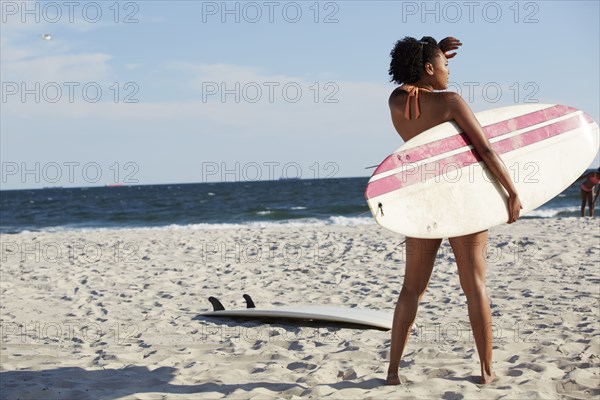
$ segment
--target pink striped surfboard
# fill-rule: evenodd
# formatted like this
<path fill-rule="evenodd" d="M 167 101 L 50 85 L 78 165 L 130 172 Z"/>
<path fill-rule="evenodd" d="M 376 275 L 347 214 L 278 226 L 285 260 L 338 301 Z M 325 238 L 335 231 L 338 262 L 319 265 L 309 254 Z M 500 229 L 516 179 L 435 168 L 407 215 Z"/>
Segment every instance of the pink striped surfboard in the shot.
<path fill-rule="evenodd" d="M 365 192 L 366 200 L 377 223 L 389 230 L 413 237 L 424 238 L 454 237 L 476 232 L 504 223 L 508 220 L 506 192 L 493 176 L 474 149 L 469 139 L 454 122 L 446 122 L 424 132 L 405 143 L 379 165 L 368 182 Z M 584 112 L 567 106 L 547 104 L 530 104 L 505 107 L 476 113 L 477 118 L 495 150 L 504 161 L 519 192 L 523 206 L 522 215 L 542 205 L 560 193 L 575 181 L 589 167 L 598 151 L 600 139 L 598 125 Z"/>

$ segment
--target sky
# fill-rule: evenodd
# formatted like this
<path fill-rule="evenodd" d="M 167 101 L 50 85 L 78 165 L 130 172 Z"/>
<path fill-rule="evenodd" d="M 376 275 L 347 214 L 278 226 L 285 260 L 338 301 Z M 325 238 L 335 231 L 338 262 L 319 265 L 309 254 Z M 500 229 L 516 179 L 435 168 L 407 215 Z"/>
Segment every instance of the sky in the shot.
<path fill-rule="evenodd" d="M 44 2 L 2 1 L 0 33 L 1 115 L 0 129 L 1 189 L 147 184 L 251 181 L 298 177 L 303 179 L 370 176 L 369 166 L 376 165 L 403 143 L 391 123 L 386 99 L 396 86 L 388 81 L 389 53 L 395 42 L 405 36 L 457 37 L 464 43 L 450 63 L 450 90 L 459 92 L 475 112 L 503 106 L 533 102 L 569 105 L 587 112 L 595 121 L 600 121 L 599 1 L 473 1 L 443 2 L 399 1 L 215 1 L 66 1 Z M 599 165 L 598 154 L 591 167 Z"/>

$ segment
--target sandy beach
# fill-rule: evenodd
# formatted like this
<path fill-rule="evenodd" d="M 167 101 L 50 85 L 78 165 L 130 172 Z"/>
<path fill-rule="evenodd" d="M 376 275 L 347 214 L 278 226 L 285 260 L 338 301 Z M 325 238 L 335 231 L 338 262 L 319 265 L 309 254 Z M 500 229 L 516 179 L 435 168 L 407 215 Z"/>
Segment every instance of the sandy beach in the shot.
<path fill-rule="evenodd" d="M 1 398 L 12 399 L 298 398 L 509 399 L 585 399 L 600 396 L 600 346 L 599 303 L 600 229 L 597 218 L 527 219 L 491 229 L 488 250 L 488 291 L 492 305 L 494 328 L 494 367 L 499 378 L 489 386 L 478 385 L 479 363 L 467 316 L 467 308 L 448 241 L 444 240 L 401 365 L 402 386 L 384 386 L 390 342 L 390 331 L 342 327 L 314 322 L 240 321 L 194 318 L 202 311 L 212 309 L 207 297 L 216 295 L 227 308 L 245 308 L 242 294 L 249 293 L 260 307 L 307 304 L 392 311 L 401 288 L 404 266 L 403 238 L 375 225 L 196 230 L 189 228 L 68 231 L 53 233 L 24 233 L 2 236 L 1 293 Z"/>

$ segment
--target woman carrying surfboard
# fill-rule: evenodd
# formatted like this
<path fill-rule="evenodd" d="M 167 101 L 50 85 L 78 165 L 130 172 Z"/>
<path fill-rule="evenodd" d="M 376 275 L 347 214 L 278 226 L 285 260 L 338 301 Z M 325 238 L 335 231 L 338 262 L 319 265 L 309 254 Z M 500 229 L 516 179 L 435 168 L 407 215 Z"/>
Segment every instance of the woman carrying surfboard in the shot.
<path fill-rule="evenodd" d="M 432 37 L 424 37 L 420 40 L 410 37 L 406 37 L 396 43 L 392 51 L 389 71 L 391 81 L 401 85 L 390 94 L 389 103 L 393 125 L 405 142 L 431 128 L 448 121 L 454 121 L 470 139 L 474 148 L 501 185 L 507 191 L 508 223 L 516 221 L 519 217 L 522 206 L 516 189 L 502 160 L 493 149 L 469 106 L 456 92 L 435 92 L 447 89 L 449 72 L 447 60 L 457 55 L 451 52 L 463 44 L 453 37 L 444 38 L 439 44 Z M 491 383 L 496 376 L 492 369 L 492 327 L 491 312 L 485 286 L 486 272 L 485 248 L 489 233 L 485 230 L 480 232 L 463 236 L 449 238 L 457 263 L 461 286 L 467 299 L 469 317 L 481 365 L 481 383 Z M 399 384 L 398 367 L 414 321 L 419 303 L 426 289 L 442 239 L 425 239 L 406 237 L 406 265 L 403 285 L 395 309 L 391 340 L 390 361 L 386 384 Z"/>

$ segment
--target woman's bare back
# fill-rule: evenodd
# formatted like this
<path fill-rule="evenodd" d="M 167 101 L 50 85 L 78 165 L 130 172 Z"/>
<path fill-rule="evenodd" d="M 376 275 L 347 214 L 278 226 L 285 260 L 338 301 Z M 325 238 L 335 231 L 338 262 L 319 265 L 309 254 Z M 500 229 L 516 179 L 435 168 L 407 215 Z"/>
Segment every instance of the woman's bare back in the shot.
<path fill-rule="evenodd" d="M 451 120 L 451 110 L 452 100 L 455 94 L 450 92 L 428 92 L 420 91 L 418 100 L 421 114 L 419 118 L 415 118 L 414 100 L 410 99 L 407 92 L 397 87 L 391 94 L 389 100 L 389 105 L 393 124 L 397 132 L 405 142 L 409 140 L 428 129 L 440 124 Z M 404 112 L 407 100 L 410 102 L 411 119 L 406 119 Z"/>

